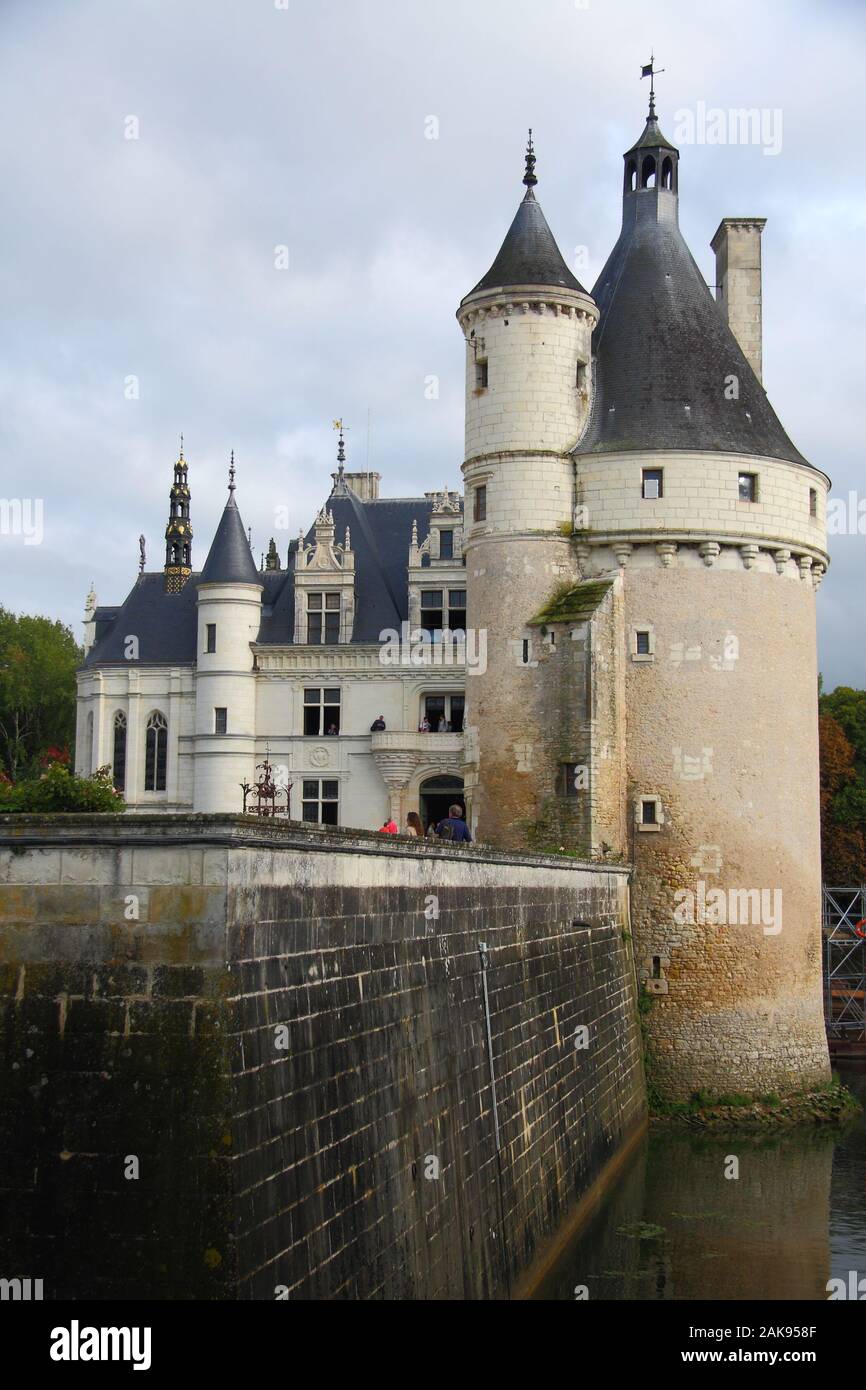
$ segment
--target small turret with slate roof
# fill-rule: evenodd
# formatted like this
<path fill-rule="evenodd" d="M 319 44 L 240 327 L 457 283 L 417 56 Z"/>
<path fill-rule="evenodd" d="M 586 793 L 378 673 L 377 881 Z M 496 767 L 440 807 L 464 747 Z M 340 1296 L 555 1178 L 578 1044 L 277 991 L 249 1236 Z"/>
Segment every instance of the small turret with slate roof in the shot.
<path fill-rule="evenodd" d="M 260 584 L 260 573 L 256 568 L 248 538 L 235 501 L 235 477 L 234 454 L 232 450 L 229 474 L 229 496 L 202 571 L 197 582 L 198 586 L 214 583 L 241 583 Z"/>

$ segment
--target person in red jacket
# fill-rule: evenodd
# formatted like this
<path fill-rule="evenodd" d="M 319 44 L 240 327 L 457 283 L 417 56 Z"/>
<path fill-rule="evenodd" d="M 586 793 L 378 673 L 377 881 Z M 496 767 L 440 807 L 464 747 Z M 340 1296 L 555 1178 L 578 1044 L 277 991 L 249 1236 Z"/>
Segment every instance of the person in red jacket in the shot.
<path fill-rule="evenodd" d="M 380 833 L 391 834 L 398 835 L 398 827 L 394 820 L 389 817 L 380 829 Z"/>

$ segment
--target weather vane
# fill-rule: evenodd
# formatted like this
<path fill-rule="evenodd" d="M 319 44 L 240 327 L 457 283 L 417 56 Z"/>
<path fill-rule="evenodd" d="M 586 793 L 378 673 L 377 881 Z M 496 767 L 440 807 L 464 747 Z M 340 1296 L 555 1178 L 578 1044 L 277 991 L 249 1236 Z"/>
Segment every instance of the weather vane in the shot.
<path fill-rule="evenodd" d="M 235 475 L 234 452 L 232 448 L 231 452 L 229 472 L 229 491 L 232 492 L 235 490 Z"/>
<path fill-rule="evenodd" d="M 649 75 L 651 82 L 649 112 L 648 119 L 654 119 L 656 114 L 654 103 L 654 76 L 664 72 L 664 69 L 654 69 L 654 53 L 651 54 L 650 64 L 642 66 L 641 80 Z"/>
<path fill-rule="evenodd" d="M 333 420 L 333 428 L 339 431 L 338 446 L 338 452 L 337 456 L 338 462 L 341 466 L 345 461 L 344 434 L 345 427 L 342 419 Z"/>

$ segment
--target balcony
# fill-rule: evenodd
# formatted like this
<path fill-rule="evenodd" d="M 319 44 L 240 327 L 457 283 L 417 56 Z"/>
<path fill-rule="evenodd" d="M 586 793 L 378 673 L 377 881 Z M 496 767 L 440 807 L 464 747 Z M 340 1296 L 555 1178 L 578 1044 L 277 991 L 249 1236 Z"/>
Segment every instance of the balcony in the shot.
<path fill-rule="evenodd" d="M 463 733 L 445 733 L 421 732 L 415 730 L 399 731 L 375 731 L 371 735 L 372 752 L 375 763 L 392 797 L 392 807 L 399 804 L 399 796 L 409 785 L 425 777 L 448 773 L 458 777 L 462 776 L 464 742 Z"/>

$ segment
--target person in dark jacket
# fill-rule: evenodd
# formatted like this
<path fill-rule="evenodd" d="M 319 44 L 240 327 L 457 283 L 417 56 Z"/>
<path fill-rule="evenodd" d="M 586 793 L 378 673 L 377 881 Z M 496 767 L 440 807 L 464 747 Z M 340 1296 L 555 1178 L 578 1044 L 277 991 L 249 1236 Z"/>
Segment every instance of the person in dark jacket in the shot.
<path fill-rule="evenodd" d="M 466 822 L 463 818 L 463 811 L 461 806 L 455 804 L 449 807 L 449 816 L 438 823 L 436 827 L 436 833 L 440 839 L 460 843 L 472 843 L 472 837 Z"/>
<path fill-rule="evenodd" d="M 383 716 L 380 714 L 370 727 L 372 732 L 379 731 L 384 731 L 386 728 L 386 724 Z"/>

